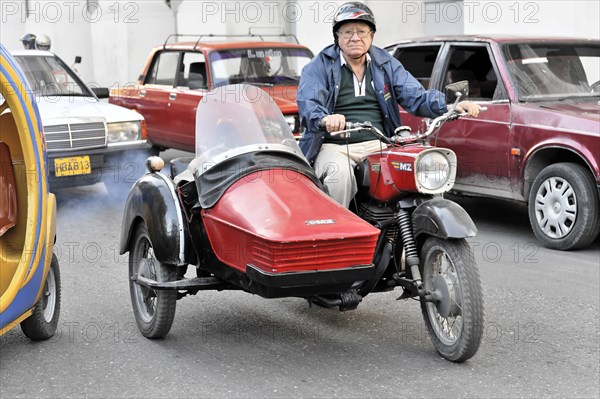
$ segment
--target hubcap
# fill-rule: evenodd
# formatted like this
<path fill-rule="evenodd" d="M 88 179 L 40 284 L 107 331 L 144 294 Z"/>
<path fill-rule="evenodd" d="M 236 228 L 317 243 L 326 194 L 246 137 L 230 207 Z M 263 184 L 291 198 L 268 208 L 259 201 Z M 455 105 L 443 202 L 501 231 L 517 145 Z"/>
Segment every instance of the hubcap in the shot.
<path fill-rule="evenodd" d="M 54 270 L 50 267 L 44 287 L 41 300 L 42 302 L 43 316 L 46 322 L 50 323 L 53 318 L 56 306 L 56 281 L 54 273 Z"/>
<path fill-rule="evenodd" d="M 156 294 L 154 290 L 134 283 L 135 300 L 140 316 L 146 323 L 150 323 L 154 317 L 155 309 Z M 140 254 L 140 258 L 137 271 L 139 275 L 154 280 L 156 280 L 155 258 L 154 258 L 152 249 L 147 242 L 139 243 L 143 248 Z"/>
<path fill-rule="evenodd" d="M 428 316 L 436 336 L 446 345 L 453 345 L 460 337 L 462 332 L 463 324 L 461 293 L 460 283 L 454 266 L 450 258 L 443 248 L 437 247 L 433 247 L 426 257 L 426 266 L 431 268 L 424 273 L 426 289 L 433 291 L 433 295 L 435 303 L 430 302 L 426 304 Z"/>
<path fill-rule="evenodd" d="M 575 223 L 577 215 L 577 199 L 573 188 L 566 180 L 559 177 L 553 177 L 548 179 L 541 185 L 536 194 L 535 201 L 535 213 L 537 222 L 542 231 L 550 238 L 562 238 L 569 234 Z"/>
<path fill-rule="evenodd" d="M 434 278 L 433 287 L 437 297 L 436 307 L 438 312 L 443 318 L 447 318 L 451 316 L 457 316 L 461 314 L 460 299 L 458 290 L 459 286 L 457 281 L 455 281 L 456 275 L 446 275 L 439 274 Z"/>

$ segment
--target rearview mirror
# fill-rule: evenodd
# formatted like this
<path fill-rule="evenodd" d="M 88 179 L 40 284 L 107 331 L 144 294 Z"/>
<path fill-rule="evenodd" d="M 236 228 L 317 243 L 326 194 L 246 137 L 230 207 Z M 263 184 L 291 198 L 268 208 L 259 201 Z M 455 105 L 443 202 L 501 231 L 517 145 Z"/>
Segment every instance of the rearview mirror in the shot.
<path fill-rule="evenodd" d="M 107 98 L 109 98 L 109 89 L 105 87 L 91 87 L 92 92 L 100 99 Z"/>
<path fill-rule="evenodd" d="M 461 101 L 467 99 L 469 95 L 469 84 L 467 80 L 463 80 L 447 85 L 445 88 L 446 104 L 450 104 L 454 102 L 458 96 L 457 93 L 460 93 L 460 97 Z"/>

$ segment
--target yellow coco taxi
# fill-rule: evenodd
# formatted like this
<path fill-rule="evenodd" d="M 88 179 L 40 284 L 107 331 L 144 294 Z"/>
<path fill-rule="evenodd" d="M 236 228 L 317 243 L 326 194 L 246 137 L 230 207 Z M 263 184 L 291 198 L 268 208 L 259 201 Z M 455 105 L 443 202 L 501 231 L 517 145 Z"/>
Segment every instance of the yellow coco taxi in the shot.
<path fill-rule="evenodd" d="M 20 68 L 6 48 L 0 45 L 0 336 L 20 323 L 24 334 L 34 340 L 47 339 L 54 335 L 58 322 L 60 307 L 60 278 L 58 261 L 53 251 L 56 233 L 56 205 L 54 195 L 48 192 L 46 151 L 39 114 L 32 92 Z"/>

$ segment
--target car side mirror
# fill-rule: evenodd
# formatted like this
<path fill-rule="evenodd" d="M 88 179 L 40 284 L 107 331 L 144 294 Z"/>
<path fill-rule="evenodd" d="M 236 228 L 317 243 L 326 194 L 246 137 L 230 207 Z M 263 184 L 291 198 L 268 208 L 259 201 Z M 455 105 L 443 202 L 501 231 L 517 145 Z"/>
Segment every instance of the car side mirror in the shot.
<path fill-rule="evenodd" d="M 82 62 L 82 57 L 80 56 L 76 56 L 75 58 L 74 65 L 79 64 Z"/>
<path fill-rule="evenodd" d="M 460 97 L 461 101 L 467 99 L 469 95 L 469 82 L 466 80 L 448 84 L 445 88 L 446 104 L 450 104 L 454 102 L 458 96 L 457 93 L 460 93 Z"/>
<path fill-rule="evenodd" d="M 91 87 L 92 92 L 100 99 L 107 98 L 109 98 L 109 89 L 106 87 Z"/>

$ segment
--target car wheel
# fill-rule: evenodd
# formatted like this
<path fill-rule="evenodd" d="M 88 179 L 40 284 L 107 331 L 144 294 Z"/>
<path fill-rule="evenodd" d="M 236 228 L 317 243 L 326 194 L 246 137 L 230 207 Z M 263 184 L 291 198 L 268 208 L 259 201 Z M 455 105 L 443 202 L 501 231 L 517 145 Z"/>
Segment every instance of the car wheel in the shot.
<path fill-rule="evenodd" d="M 154 255 L 153 246 L 145 223 L 140 223 L 135 230 L 129 254 L 129 278 L 130 292 L 135 320 L 142 335 L 148 338 L 159 338 L 164 336 L 170 331 L 175 315 L 177 296 L 177 291 L 163 290 L 155 290 L 138 284 L 131 279 L 135 275 L 140 275 L 149 279 L 161 282 L 173 281 L 177 279 L 176 268 L 159 262 Z"/>
<path fill-rule="evenodd" d="M 595 240 L 600 230 L 599 200 L 594 180 L 588 171 L 582 165 L 571 163 L 559 163 L 545 168 L 535 179 L 530 193 L 528 206 L 530 222 L 536 236 L 546 248 L 561 250 L 567 250 L 585 247 Z"/>
<path fill-rule="evenodd" d="M 57 329 L 60 310 L 61 295 L 60 284 L 60 276 L 59 265 L 57 257 L 53 253 L 50 270 L 48 272 L 41 297 L 35 306 L 32 315 L 20 323 L 22 330 L 26 336 L 32 340 L 43 340 L 48 339 L 54 335 Z"/>

